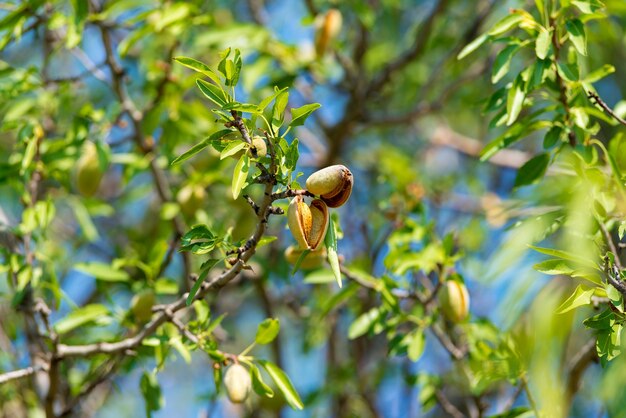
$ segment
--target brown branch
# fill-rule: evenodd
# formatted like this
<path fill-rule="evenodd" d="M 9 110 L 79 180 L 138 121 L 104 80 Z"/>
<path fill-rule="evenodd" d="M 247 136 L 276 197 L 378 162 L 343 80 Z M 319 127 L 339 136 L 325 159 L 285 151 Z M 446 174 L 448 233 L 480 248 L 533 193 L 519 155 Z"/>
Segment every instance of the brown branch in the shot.
<path fill-rule="evenodd" d="M 609 231 L 601 221 L 597 222 L 604 236 L 610 250 L 614 255 L 614 269 L 607 265 L 605 267 L 605 272 L 608 282 L 619 291 L 622 295 L 626 297 L 626 283 L 621 280 L 621 273 L 624 269 L 622 264 L 619 258 L 619 254 Z"/>
<path fill-rule="evenodd" d="M 448 400 L 444 393 L 440 390 L 436 390 L 435 395 L 439 404 L 446 413 L 454 418 L 463 418 L 466 416 Z"/>
<path fill-rule="evenodd" d="M 133 139 L 137 146 L 146 157 L 153 156 L 149 160 L 149 166 L 154 184 L 158 195 L 162 203 L 173 202 L 173 195 L 165 172 L 159 167 L 153 152 L 152 146 L 146 143 L 142 125 L 142 121 L 145 113 L 137 109 L 126 90 L 124 83 L 124 71 L 116 59 L 108 28 L 104 25 L 98 24 L 106 56 L 105 60 L 112 74 L 112 89 L 122 107 L 122 113 L 126 113 L 130 117 L 134 132 Z M 164 96 L 166 84 L 170 77 L 170 65 L 164 77 L 157 87 L 157 92 L 156 96 L 146 109 L 149 111 L 157 106 L 158 102 Z M 188 252 L 182 253 L 184 268 L 183 286 L 188 287 L 188 280 L 191 270 L 191 260 Z M 180 236 L 184 236 L 185 224 L 179 214 L 172 219 L 174 230 Z M 168 50 L 170 57 L 173 55 L 176 44 Z"/>
<path fill-rule="evenodd" d="M 43 364 L 27 367 L 23 369 L 16 370 L 0 374 L 0 384 L 3 384 L 13 380 L 19 379 L 30 376 L 34 374 L 39 371 L 47 371 L 47 367 Z"/>
<path fill-rule="evenodd" d="M 447 334 L 443 331 L 439 325 L 435 323 L 430 328 L 439 341 L 442 345 L 450 354 L 455 360 L 460 360 L 466 355 L 466 351 L 457 347 L 452 341 Z"/>
<path fill-rule="evenodd" d="M 597 359 L 596 342 L 596 338 L 591 338 L 587 343 L 583 345 L 573 358 L 570 361 L 567 368 L 566 402 L 571 405 L 572 400 L 579 388 L 585 371 L 590 364 Z"/>
<path fill-rule="evenodd" d="M 177 300 L 163 307 L 161 311 L 134 336 L 115 342 L 104 342 L 82 345 L 71 345 L 59 344 L 57 354 L 58 358 L 89 356 L 98 353 L 119 353 L 134 349 L 141 344 L 144 339 L 154 334 L 159 327 L 173 318 L 175 313 L 187 307 L 186 300 L 189 293 L 185 293 Z M 194 296 L 194 301 L 204 298 L 209 292 L 221 289 L 239 274 L 250 258 L 255 254 L 257 244 L 265 233 L 267 222 L 264 222 L 269 213 L 272 201 L 272 191 L 276 181 L 271 181 L 266 184 L 263 199 L 257 217 L 258 222 L 255 231 L 249 241 L 253 243 L 250 247 L 242 253 L 232 267 L 202 286 L 198 293 Z M 274 171 L 274 155 L 273 148 L 269 148 L 272 163 L 270 169 Z"/>
<path fill-rule="evenodd" d="M 434 23 L 438 15 L 444 11 L 447 4 L 447 0 L 439 0 L 416 33 L 414 42 L 410 48 L 394 60 L 388 63 L 376 76 L 371 82 L 367 89 L 366 97 L 369 97 L 376 93 L 389 82 L 394 74 L 404 68 L 425 52 L 426 46 L 433 31 Z"/>
<path fill-rule="evenodd" d="M 600 97 L 597 93 L 589 91 L 586 96 L 594 103 L 598 105 L 607 113 L 618 122 L 626 127 L 626 121 L 615 113 Z"/>

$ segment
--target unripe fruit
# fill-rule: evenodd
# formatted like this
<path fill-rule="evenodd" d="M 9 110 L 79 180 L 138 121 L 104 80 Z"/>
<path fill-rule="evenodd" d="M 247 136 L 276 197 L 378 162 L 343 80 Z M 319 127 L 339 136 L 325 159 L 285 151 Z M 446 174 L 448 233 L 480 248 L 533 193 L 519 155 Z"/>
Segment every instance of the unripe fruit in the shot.
<path fill-rule="evenodd" d="M 323 243 L 329 223 L 329 215 L 327 206 L 321 199 L 316 199 L 311 202 L 310 206 L 305 203 L 302 196 L 299 195 L 293 198 L 288 209 L 288 226 L 294 237 L 302 249 L 317 250 Z"/>
<path fill-rule="evenodd" d="M 247 398 L 251 389 L 251 379 L 248 370 L 240 364 L 237 363 L 232 365 L 227 369 L 223 379 L 229 399 L 234 403 L 243 403 Z"/>
<path fill-rule="evenodd" d="M 305 256 L 300 265 L 300 269 L 314 269 L 318 268 L 322 266 L 327 257 L 327 252 L 325 247 L 321 247 L 320 249 L 311 252 Z M 289 246 L 285 251 L 285 257 L 287 261 L 291 264 L 295 265 L 304 250 L 295 246 Z"/>
<path fill-rule="evenodd" d="M 322 56 L 326 53 L 327 48 L 340 32 L 342 24 L 342 16 L 340 11 L 336 9 L 329 9 L 321 19 L 316 36 L 315 43 L 315 47 L 318 58 Z"/>
<path fill-rule="evenodd" d="M 130 309 L 134 316 L 136 320 L 142 323 L 148 322 L 152 316 L 152 308 L 156 301 L 155 292 L 151 289 L 145 289 L 133 296 L 130 306 Z"/>
<path fill-rule="evenodd" d="M 205 190 L 202 186 L 189 184 L 180 189 L 177 195 L 177 200 L 183 213 L 188 217 L 193 217 L 198 209 L 202 208 L 205 204 L 207 195 Z"/>
<path fill-rule="evenodd" d="M 86 141 L 82 149 L 82 155 L 79 159 L 76 166 L 76 186 L 79 192 L 84 196 L 89 197 L 94 195 L 99 188 L 103 175 L 98 159 L 96 145 L 92 142 Z"/>
<path fill-rule="evenodd" d="M 309 192 L 319 196 L 329 207 L 334 208 L 341 206 L 347 201 L 351 194 L 353 183 L 353 176 L 349 169 L 342 165 L 333 165 L 317 171 L 307 178 L 306 183 L 306 187 Z"/>
<path fill-rule="evenodd" d="M 469 313 L 470 298 L 466 286 L 461 282 L 454 280 L 448 280 L 443 285 L 439 292 L 439 301 L 442 312 L 445 317 L 452 322 L 457 323 L 466 319 Z"/>
<path fill-rule="evenodd" d="M 261 136 L 256 135 L 251 138 L 252 144 L 256 149 L 257 154 L 257 158 L 261 158 L 267 156 L 267 145 L 265 141 Z M 244 149 L 230 156 L 234 159 L 238 159 L 244 154 Z M 249 157 L 253 157 L 251 149 L 247 149 L 247 154 Z M 242 139 L 241 135 L 237 134 L 239 140 L 243 140 Z M 227 135 L 233 135 L 229 134 Z"/>

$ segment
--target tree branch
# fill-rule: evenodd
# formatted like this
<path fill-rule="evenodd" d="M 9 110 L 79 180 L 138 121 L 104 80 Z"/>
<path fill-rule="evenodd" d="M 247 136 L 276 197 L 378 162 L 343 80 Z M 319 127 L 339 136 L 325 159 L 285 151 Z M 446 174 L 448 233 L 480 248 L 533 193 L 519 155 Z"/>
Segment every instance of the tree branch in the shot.
<path fill-rule="evenodd" d="M 598 105 L 607 113 L 618 122 L 626 127 L 626 120 L 620 117 L 603 101 L 597 93 L 589 91 L 587 94 L 588 98 L 594 103 Z"/>
<path fill-rule="evenodd" d="M 0 374 L 0 385 L 16 379 L 21 379 L 21 378 L 30 376 L 34 374 L 39 371 L 47 371 L 47 367 L 42 364 L 41 365 L 31 366 L 26 368 L 13 371 L 7 372 Z"/>
<path fill-rule="evenodd" d="M 439 0 L 425 20 L 417 31 L 414 42 L 410 48 L 394 60 L 388 63 L 377 75 L 371 82 L 367 89 L 366 97 L 369 97 L 376 93 L 387 84 L 395 73 L 401 70 L 417 58 L 424 52 L 433 30 L 434 23 L 438 15 L 444 11 L 447 4 L 447 0 Z"/>

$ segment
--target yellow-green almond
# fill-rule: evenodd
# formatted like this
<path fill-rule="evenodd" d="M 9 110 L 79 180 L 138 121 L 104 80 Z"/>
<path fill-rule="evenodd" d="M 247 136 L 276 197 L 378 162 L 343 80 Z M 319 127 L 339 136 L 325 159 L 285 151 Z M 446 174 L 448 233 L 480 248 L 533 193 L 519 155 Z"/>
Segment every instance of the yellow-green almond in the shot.
<path fill-rule="evenodd" d="M 203 207 L 205 205 L 207 196 L 205 189 L 201 186 L 197 184 L 193 185 L 189 184 L 180 189 L 176 197 L 182 211 L 186 216 L 191 217 L 195 215 L 196 211 Z"/>
<path fill-rule="evenodd" d="M 267 145 L 264 139 L 260 136 L 255 135 L 251 139 L 252 145 L 256 148 L 257 154 L 257 158 L 261 158 L 267 156 Z M 235 159 L 239 159 L 243 154 L 245 150 L 242 150 L 230 156 Z M 253 157 L 251 149 L 247 149 L 247 156 Z M 241 134 L 235 133 L 238 137 L 237 138 L 238 140 L 242 140 Z M 231 133 L 226 136 L 232 135 Z"/>
<path fill-rule="evenodd" d="M 151 289 L 145 289 L 134 295 L 131 301 L 130 308 L 136 320 L 142 323 L 148 322 L 152 316 L 152 308 L 156 301 L 156 297 L 154 291 Z"/>
<path fill-rule="evenodd" d="M 98 191 L 103 175 L 98 159 L 96 146 L 93 142 L 87 141 L 82 148 L 82 154 L 77 163 L 76 168 L 76 187 L 80 194 L 87 197 L 91 197 Z"/>
<path fill-rule="evenodd" d="M 350 170 L 343 165 L 334 165 L 322 169 L 315 172 L 308 177 L 306 181 L 306 187 L 309 192 L 319 196 L 329 207 L 333 208 L 341 206 L 347 201 L 351 194 L 353 183 L 353 176 Z"/>
<path fill-rule="evenodd" d="M 445 317 L 452 322 L 458 323 L 466 319 L 469 313 L 470 299 L 466 286 L 461 282 L 453 280 L 450 280 L 445 282 L 439 293 L 439 301 L 442 312 Z"/>
<path fill-rule="evenodd" d="M 236 363 L 228 367 L 224 376 L 224 383 L 228 397 L 234 403 L 243 403 L 249 395 L 251 388 L 251 379 L 250 374 L 247 369 L 240 364 Z"/>
<path fill-rule="evenodd" d="M 305 256 L 300 265 L 300 269 L 314 269 L 318 268 L 322 266 L 327 257 L 327 252 L 325 247 L 321 247 L 320 249 L 311 252 Z M 304 250 L 295 246 L 289 246 L 285 251 L 285 257 L 288 263 L 295 265 Z"/>

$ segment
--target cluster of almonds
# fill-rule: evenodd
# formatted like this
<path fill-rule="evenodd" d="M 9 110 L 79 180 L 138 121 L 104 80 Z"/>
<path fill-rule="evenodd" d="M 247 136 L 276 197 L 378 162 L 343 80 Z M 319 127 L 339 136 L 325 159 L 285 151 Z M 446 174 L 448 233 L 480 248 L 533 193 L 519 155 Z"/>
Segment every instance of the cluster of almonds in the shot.
<path fill-rule="evenodd" d="M 342 165 L 333 165 L 315 172 L 306 181 L 306 188 L 308 192 L 319 197 L 314 199 L 309 205 L 305 202 L 303 196 L 299 195 L 292 199 L 287 213 L 289 229 L 299 245 L 298 247 L 289 247 L 285 254 L 288 262 L 295 263 L 304 250 L 310 250 L 310 254 L 306 256 L 301 265 L 302 268 L 312 268 L 320 264 L 325 258 L 325 249 L 323 244 L 329 222 L 329 213 L 328 208 L 336 208 L 341 206 L 347 201 L 351 194 L 353 183 L 353 176 L 350 170 Z"/>

